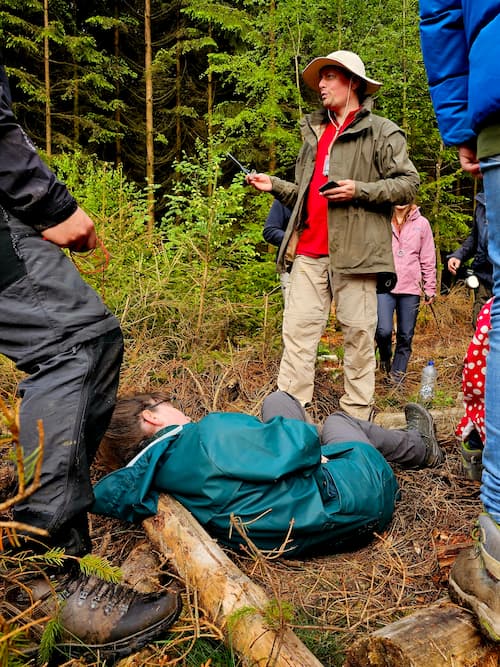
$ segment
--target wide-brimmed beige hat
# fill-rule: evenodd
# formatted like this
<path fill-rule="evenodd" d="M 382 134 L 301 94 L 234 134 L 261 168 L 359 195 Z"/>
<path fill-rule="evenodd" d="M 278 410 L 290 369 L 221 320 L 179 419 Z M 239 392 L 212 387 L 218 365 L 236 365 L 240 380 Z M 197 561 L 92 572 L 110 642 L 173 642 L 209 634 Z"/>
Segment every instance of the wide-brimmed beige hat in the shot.
<path fill-rule="evenodd" d="M 363 80 L 366 84 L 366 93 L 369 94 L 376 92 L 380 87 L 382 83 L 367 77 L 365 71 L 365 65 L 359 56 L 353 52 L 345 50 L 340 50 L 331 53 L 324 57 L 317 57 L 310 62 L 303 71 L 302 75 L 305 83 L 312 89 L 317 91 L 318 87 L 321 69 L 328 66 L 336 66 L 347 70 Z"/>

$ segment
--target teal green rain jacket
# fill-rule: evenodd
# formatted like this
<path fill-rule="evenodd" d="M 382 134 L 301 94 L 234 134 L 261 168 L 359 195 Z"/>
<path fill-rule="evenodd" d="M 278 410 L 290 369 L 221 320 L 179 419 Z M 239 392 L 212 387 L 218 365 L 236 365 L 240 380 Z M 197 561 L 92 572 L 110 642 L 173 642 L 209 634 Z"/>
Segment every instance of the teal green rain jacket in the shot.
<path fill-rule="evenodd" d="M 244 541 L 230 524 L 232 514 L 242 522 L 250 539 L 262 550 L 275 550 L 281 546 L 293 522 L 287 553 L 297 555 L 321 548 L 333 551 L 350 541 L 383 529 L 391 519 L 398 492 L 397 482 L 390 466 L 376 449 L 364 443 L 349 442 L 321 447 L 316 428 L 304 422 L 278 417 L 264 424 L 254 416 L 231 413 L 211 413 L 196 423 L 163 429 L 128 466 L 111 473 L 96 484 L 93 512 L 132 521 L 140 521 L 156 513 L 159 494 L 166 491 L 186 507 L 211 535 L 230 548 L 237 549 Z M 328 463 L 320 464 L 321 453 L 329 458 Z"/>

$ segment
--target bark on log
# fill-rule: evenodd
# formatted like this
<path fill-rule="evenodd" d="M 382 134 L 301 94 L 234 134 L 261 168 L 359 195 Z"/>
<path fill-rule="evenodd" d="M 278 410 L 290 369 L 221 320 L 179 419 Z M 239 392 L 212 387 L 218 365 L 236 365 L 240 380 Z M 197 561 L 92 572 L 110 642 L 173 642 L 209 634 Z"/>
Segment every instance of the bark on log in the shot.
<path fill-rule="evenodd" d="M 443 409 L 431 409 L 430 411 L 435 423 L 437 437 L 447 438 L 453 435 L 457 425 L 464 413 L 463 406 Z M 385 428 L 394 428 L 398 429 L 405 428 L 406 422 L 404 412 L 383 412 L 375 415 L 374 422 Z"/>
<path fill-rule="evenodd" d="M 273 630 L 266 625 L 264 614 L 269 601 L 264 591 L 243 574 L 186 509 L 172 497 L 161 494 L 157 514 L 144 521 L 144 528 L 154 546 L 171 560 L 186 586 L 196 590 L 201 607 L 208 613 L 212 622 L 221 629 L 229 644 L 240 656 L 244 665 L 255 667 L 322 667 L 320 663 L 291 630 L 284 628 Z"/>
<path fill-rule="evenodd" d="M 485 640 L 475 626 L 470 613 L 446 600 L 422 609 L 387 626 L 356 642 L 349 651 L 344 667 L 498 667 L 500 659 L 500 649 Z"/>

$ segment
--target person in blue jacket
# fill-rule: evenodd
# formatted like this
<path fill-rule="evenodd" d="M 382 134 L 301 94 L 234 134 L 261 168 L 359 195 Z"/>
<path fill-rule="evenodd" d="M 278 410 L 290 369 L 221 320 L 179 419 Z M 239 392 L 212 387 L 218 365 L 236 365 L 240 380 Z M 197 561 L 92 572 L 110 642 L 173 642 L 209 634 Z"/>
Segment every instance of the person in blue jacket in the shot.
<path fill-rule="evenodd" d="M 474 176 L 483 178 L 488 229 L 488 253 L 493 266 L 493 296 L 500 294 L 500 67 L 500 0 L 420 0 L 420 25 L 422 49 L 431 95 L 443 141 L 447 146 L 457 146 L 462 168 Z M 486 442 L 483 454 L 483 469 L 480 494 L 485 512 L 478 519 L 478 547 L 460 552 L 450 572 L 450 592 L 454 599 L 472 610 L 479 620 L 482 629 L 493 641 L 500 641 L 500 298 L 495 298 L 491 314 L 490 349 L 487 362 L 485 403 L 486 421 Z"/>
<path fill-rule="evenodd" d="M 276 199 L 274 199 L 264 225 L 263 234 L 264 239 L 270 244 L 275 246 L 279 249 L 285 233 L 291 214 L 291 210 Z M 286 291 L 290 275 L 287 270 L 279 274 L 282 292 L 283 300 L 286 301 Z"/>
<path fill-rule="evenodd" d="M 454 276 L 463 263 L 472 258 L 471 269 L 473 273 L 477 278 L 479 284 L 474 289 L 474 301 L 472 317 L 472 323 L 475 328 L 479 313 L 484 305 L 492 297 L 493 275 L 493 268 L 488 253 L 488 225 L 486 215 L 484 193 L 480 192 L 475 196 L 476 206 L 474 211 L 473 226 L 471 232 L 459 248 L 448 255 L 448 269 Z"/>
<path fill-rule="evenodd" d="M 236 413 L 210 413 L 195 423 L 171 404 L 167 395 L 161 392 L 125 397 L 119 400 L 101 448 L 101 459 L 110 468 L 119 468 L 99 481 L 94 488 L 95 502 L 92 511 L 132 521 L 141 520 L 156 513 L 159 492 L 168 492 L 183 504 L 211 534 L 226 546 L 237 549 L 244 540 L 235 529 L 231 530 L 231 518 L 235 517 L 245 526 L 248 536 L 259 549 L 276 552 L 287 541 L 285 554 L 301 555 L 320 549 L 333 551 L 384 529 L 391 519 L 399 488 L 388 461 L 410 468 L 440 465 L 444 456 L 435 437 L 432 417 L 421 405 L 406 405 L 407 430 L 387 430 L 371 422 L 358 420 L 340 411 L 326 418 L 320 436 L 315 425 L 307 423 L 304 409 L 296 399 L 282 391 L 276 391 L 264 399 L 261 420 L 254 416 Z"/>

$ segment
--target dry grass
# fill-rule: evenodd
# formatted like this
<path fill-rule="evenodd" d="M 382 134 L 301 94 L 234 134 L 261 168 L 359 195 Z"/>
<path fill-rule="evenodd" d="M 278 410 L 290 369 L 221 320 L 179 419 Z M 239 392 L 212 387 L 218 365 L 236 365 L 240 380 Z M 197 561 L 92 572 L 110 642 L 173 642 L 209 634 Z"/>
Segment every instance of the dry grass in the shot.
<path fill-rule="evenodd" d="M 270 594 L 292 603 L 301 636 L 307 638 L 308 632 L 315 638 L 309 646 L 325 665 L 340 665 L 343 653 L 357 638 L 445 595 L 447 591 L 447 576 L 457 550 L 470 542 L 470 533 L 480 508 L 478 484 L 464 480 L 453 433 L 456 424 L 451 419 L 440 426 L 441 442 L 447 453 L 446 463 L 438 470 L 396 471 L 402 492 L 392 523 L 387 531 L 359 550 L 297 561 L 272 561 L 261 567 L 248 555 L 232 555 L 241 569 L 266 588 Z M 180 361 L 171 361 L 155 366 L 156 382 L 130 365 L 122 383 L 122 390 L 130 391 L 161 387 L 170 391 L 181 408 L 196 419 L 211 410 L 240 411 L 258 415 L 263 397 L 274 389 L 278 360 L 256 361 L 251 350 L 235 352 L 229 362 L 212 361 L 199 373 Z M 456 404 L 460 386 L 462 359 L 472 333 L 470 322 L 471 305 L 468 292 L 457 290 L 447 297 L 439 299 L 432 310 L 422 309 L 414 341 L 414 350 L 404 391 L 387 390 L 377 375 L 377 410 L 399 411 L 408 400 L 414 400 L 418 389 L 421 369 L 428 359 L 434 359 L 439 372 L 437 399 L 443 406 Z M 319 421 L 336 408 L 342 387 L 341 367 L 320 368 L 317 374 L 313 414 Z M 107 522 L 95 516 L 94 521 L 101 525 L 100 531 L 119 531 L 106 543 L 118 560 L 130 550 L 126 543 L 142 536 L 141 530 L 132 534 L 118 522 Z M 326 341 L 333 349 L 341 344 L 341 335 L 332 330 L 327 333 Z M 334 636 L 336 649 L 329 643 Z"/>
<path fill-rule="evenodd" d="M 301 628 L 300 635 L 325 666 L 342 665 L 342 655 L 357 638 L 445 595 L 448 571 L 457 549 L 470 541 L 470 532 L 480 508 L 479 485 L 463 478 L 453 433 L 455 425 L 451 420 L 440 431 L 447 458 L 445 464 L 437 470 L 396 471 L 402 492 L 392 523 L 387 531 L 359 550 L 297 561 L 281 560 L 258 566 L 253 558 L 245 554 L 232 556 L 241 568 L 274 595 L 292 604 L 295 610 L 295 624 Z M 180 408 L 197 419 L 210 410 L 243 411 L 258 415 L 263 397 L 275 388 L 278 360 L 275 356 L 266 360 L 251 350 L 234 351 L 230 358 L 206 360 L 201 371 L 188 362 L 167 360 L 162 347 L 169 342 L 143 339 L 129 345 L 121 385 L 121 393 L 161 388 L 170 392 Z M 387 391 L 378 376 L 376 403 L 378 411 L 399 411 L 406 401 L 415 399 L 422 367 L 430 357 L 435 360 L 439 375 L 437 401 L 444 405 L 455 404 L 460 387 L 461 362 L 472 333 L 470 322 L 471 303 L 467 292 L 457 290 L 447 297 L 439 299 L 432 310 L 423 307 L 414 341 L 414 350 L 404 391 Z M 144 539 L 143 530 L 94 515 L 92 522 L 95 551 L 117 563 L 123 562 L 135 543 Z M 342 387 L 341 367 L 328 368 L 318 367 L 313 415 L 319 421 L 336 408 Z M 329 329 L 325 340 L 332 349 L 341 345 L 341 335 Z M 168 664 L 149 657 L 133 664 Z M 189 624 L 194 604 L 192 600 L 182 620 Z M 94 473 L 97 478 L 102 472 L 96 467 Z"/>

